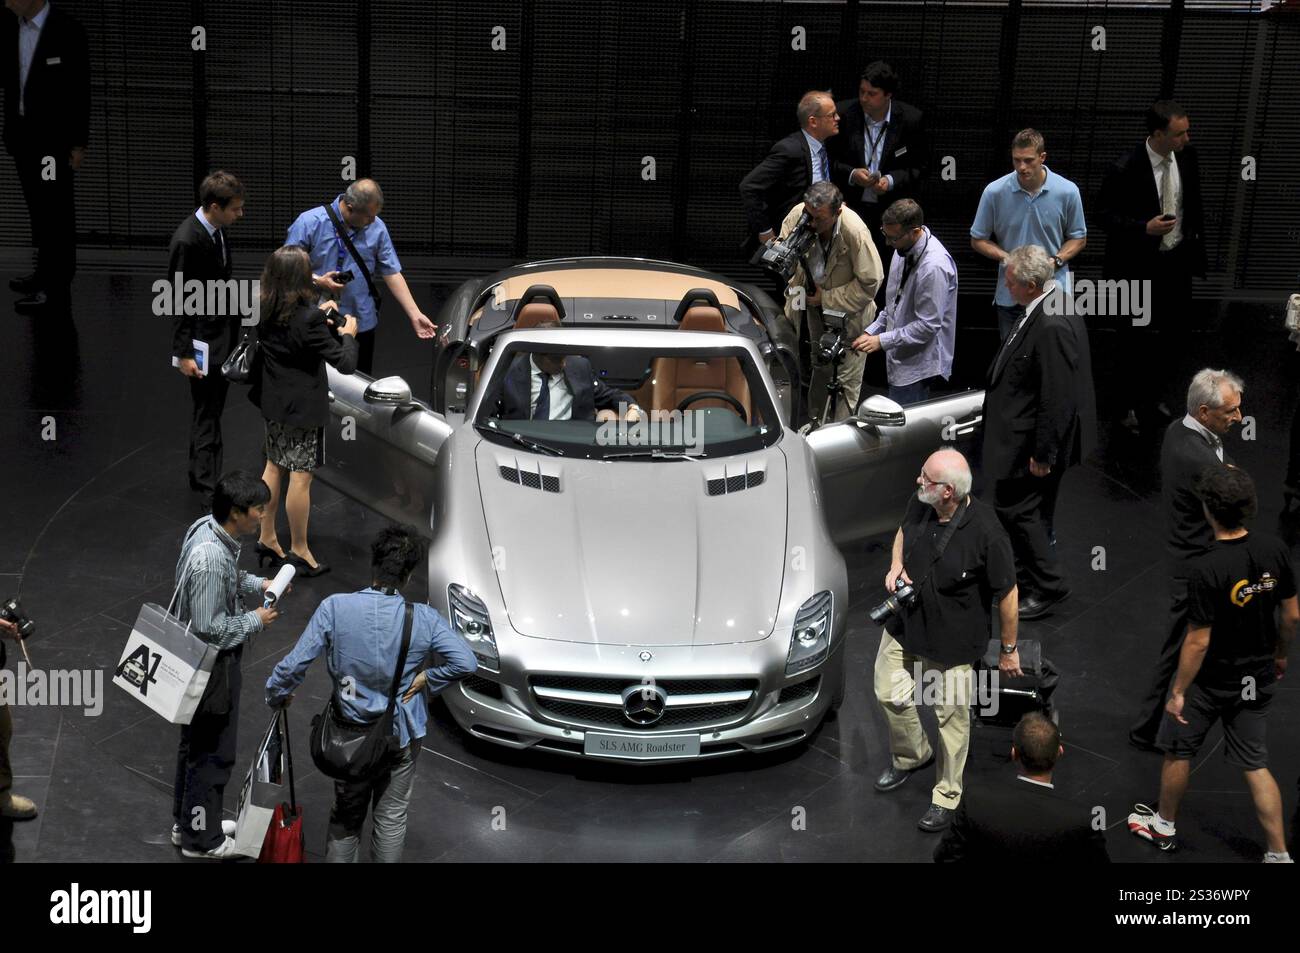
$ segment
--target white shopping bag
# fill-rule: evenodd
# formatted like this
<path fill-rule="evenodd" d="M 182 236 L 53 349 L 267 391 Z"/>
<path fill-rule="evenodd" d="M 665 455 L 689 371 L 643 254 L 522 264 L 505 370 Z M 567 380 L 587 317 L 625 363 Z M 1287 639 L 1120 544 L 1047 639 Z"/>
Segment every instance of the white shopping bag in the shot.
<path fill-rule="evenodd" d="M 282 713 L 277 710 L 257 750 L 242 787 L 237 811 L 236 850 L 245 857 L 258 858 L 261 853 L 267 830 L 272 822 L 275 806 L 284 799 L 284 782 L 286 763 Z"/>
<path fill-rule="evenodd" d="M 190 633 L 188 625 L 183 625 L 160 606 L 149 603 L 142 606 L 113 677 L 113 682 L 172 723 L 189 725 L 206 688 L 218 650 Z"/>
<path fill-rule="evenodd" d="M 218 653 L 217 649 L 191 633 L 189 624 L 182 624 L 171 612 L 189 571 L 188 564 L 167 609 L 151 603 L 142 606 L 114 674 L 113 682 L 173 724 L 190 724 L 206 688 Z"/>

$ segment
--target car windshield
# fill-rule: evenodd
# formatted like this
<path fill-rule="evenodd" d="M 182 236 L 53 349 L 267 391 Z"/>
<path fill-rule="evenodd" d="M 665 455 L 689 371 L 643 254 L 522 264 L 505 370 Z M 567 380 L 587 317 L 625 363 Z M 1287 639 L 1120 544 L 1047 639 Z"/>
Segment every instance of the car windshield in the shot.
<path fill-rule="evenodd" d="M 725 344 L 698 349 L 552 346 L 520 342 L 506 346 L 491 379 L 482 383 L 483 397 L 473 424 L 493 442 L 508 443 L 535 453 L 595 459 L 654 460 L 728 456 L 768 447 L 780 437 L 781 428 L 762 376 L 745 347 Z"/>

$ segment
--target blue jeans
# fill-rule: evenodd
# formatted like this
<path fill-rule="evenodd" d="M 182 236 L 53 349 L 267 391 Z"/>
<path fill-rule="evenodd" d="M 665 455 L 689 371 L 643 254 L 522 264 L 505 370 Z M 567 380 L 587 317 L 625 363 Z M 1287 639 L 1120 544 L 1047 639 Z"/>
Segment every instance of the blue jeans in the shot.
<path fill-rule="evenodd" d="M 420 739 L 412 739 L 410 744 L 396 753 L 391 763 L 375 777 L 361 782 L 335 782 L 335 800 L 330 817 L 326 856 L 327 863 L 357 863 L 359 840 L 368 807 L 373 805 L 371 848 L 372 860 L 377 863 L 395 863 L 400 861 L 407 829 L 407 814 L 413 786 L 416 759 L 421 745 Z"/>
<path fill-rule="evenodd" d="M 999 342 L 1004 342 L 1012 329 L 1024 313 L 1024 309 L 1018 305 L 1004 306 L 995 304 L 995 310 L 998 320 Z"/>
<path fill-rule="evenodd" d="M 920 403 L 930 399 L 933 382 L 943 379 L 936 377 L 930 377 L 905 385 L 888 385 L 887 397 L 902 406 Z"/>

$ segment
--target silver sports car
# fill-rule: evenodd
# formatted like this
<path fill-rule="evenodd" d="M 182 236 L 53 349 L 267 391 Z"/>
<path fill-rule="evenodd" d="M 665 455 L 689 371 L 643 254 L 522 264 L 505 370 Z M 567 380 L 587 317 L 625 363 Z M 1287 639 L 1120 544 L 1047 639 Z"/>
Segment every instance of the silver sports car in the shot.
<path fill-rule="evenodd" d="M 853 418 L 803 434 L 790 427 L 799 393 L 797 341 L 773 300 L 758 290 L 688 266 L 640 259 L 586 258 L 527 264 L 460 285 L 443 308 L 430 400 L 417 400 L 404 380 L 329 373 L 337 432 L 321 478 L 391 518 L 430 527 L 429 595 L 477 654 L 479 672 L 443 693 L 449 709 L 466 732 L 498 744 L 596 758 L 647 761 L 691 760 L 793 745 L 809 737 L 845 693 L 846 569 L 839 547 L 894 529 L 926 455 L 945 441 L 959 445 L 978 430 L 984 393 L 972 390 L 903 409 L 880 395 L 868 397 Z"/>

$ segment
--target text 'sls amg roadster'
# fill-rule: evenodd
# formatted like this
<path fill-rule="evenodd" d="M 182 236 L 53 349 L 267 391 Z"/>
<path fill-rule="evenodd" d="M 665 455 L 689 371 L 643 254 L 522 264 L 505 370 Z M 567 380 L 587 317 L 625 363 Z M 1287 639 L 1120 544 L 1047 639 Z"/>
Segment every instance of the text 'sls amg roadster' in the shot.
<path fill-rule="evenodd" d="M 845 695 L 846 566 L 838 546 L 895 528 L 925 456 L 944 441 L 960 443 L 979 429 L 983 393 L 965 391 L 902 410 L 881 396 L 869 397 L 854 417 L 802 434 L 790 426 L 799 391 L 797 341 L 768 295 L 689 266 L 635 259 L 597 258 L 524 265 L 460 285 L 443 307 L 430 401 L 415 400 L 404 380 L 329 373 L 333 412 L 354 439 L 333 439 L 323 479 L 387 516 L 430 528 L 429 597 L 473 647 L 480 669 L 442 696 L 458 723 L 473 736 L 503 745 L 606 759 L 683 760 L 778 748 L 805 740 Z"/>

